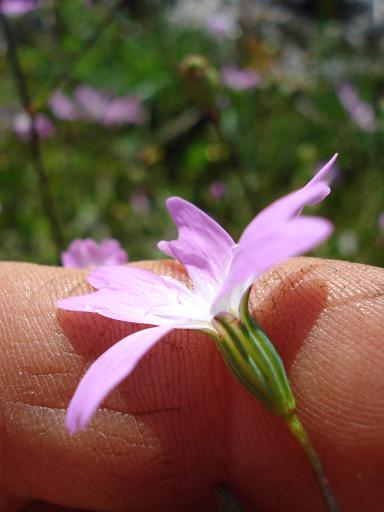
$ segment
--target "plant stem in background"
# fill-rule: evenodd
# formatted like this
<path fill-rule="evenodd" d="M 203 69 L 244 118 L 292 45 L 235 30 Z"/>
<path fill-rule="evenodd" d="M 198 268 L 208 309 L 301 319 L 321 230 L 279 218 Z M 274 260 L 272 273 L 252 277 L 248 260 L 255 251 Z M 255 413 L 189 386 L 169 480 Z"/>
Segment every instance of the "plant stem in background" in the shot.
<path fill-rule="evenodd" d="M 35 124 L 35 112 L 32 104 L 31 97 L 26 78 L 21 66 L 18 56 L 16 42 L 10 26 L 6 17 L 0 13 L 0 22 L 7 44 L 7 53 L 18 96 L 24 110 L 30 120 L 30 131 L 29 144 L 31 152 L 33 167 L 38 178 L 41 203 L 50 227 L 51 235 L 53 241 L 55 245 L 58 258 L 65 245 L 64 238 L 56 212 L 49 181 L 43 162 L 40 144 L 40 138 L 37 132 Z"/>
<path fill-rule="evenodd" d="M 82 43 L 81 47 L 78 50 L 72 57 L 64 69 L 55 77 L 49 82 L 43 97 L 37 102 L 40 106 L 46 104 L 53 91 L 59 88 L 71 75 L 73 70 L 88 52 L 92 49 L 109 25 L 113 22 L 118 11 L 124 6 L 124 0 L 120 0 L 115 4 L 114 4 L 105 17 L 96 28 L 92 35 Z M 59 18 L 59 8 L 56 4 L 55 11 L 56 17 Z"/>
<path fill-rule="evenodd" d="M 53 11 L 54 19 L 55 34 L 58 41 L 60 42 L 61 39 L 63 34 L 63 22 L 60 11 L 60 4 L 59 0 L 55 0 L 52 7 Z"/>

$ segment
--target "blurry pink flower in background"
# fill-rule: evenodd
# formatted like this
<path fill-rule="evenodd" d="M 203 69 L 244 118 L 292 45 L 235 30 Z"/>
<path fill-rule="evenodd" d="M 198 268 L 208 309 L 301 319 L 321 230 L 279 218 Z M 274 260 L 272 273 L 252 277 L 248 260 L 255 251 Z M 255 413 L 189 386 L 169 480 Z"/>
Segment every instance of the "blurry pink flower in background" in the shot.
<path fill-rule="evenodd" d="M 356 125 L 364 131 L 370 132 L 375 130 L 376 126 L 376 122 L 374 110 L 370 104 L 364 101 L 359 97 L 357 89 L 351 84 L 347 82 L 343 82 L 337 89 L 337 94 L 339 99 L 345 110 Z"/>
<path fill-rule="evenodd" d="M 60 91 L 56 91 L 52 96 L 50 100 L 50 107 L 52 111 L 58 119 L 68 120 L 83 119 L 99 123 L 106 126 L 126 124 L 143 124 L 146 119 L 145 113 L 139 100 L 135 95 L 128 95 L 121 97 L 114 97 L 103 91 L 99 91 L 88 85 L 82 85 L 77 87 L 74 91 L 73 99 L 71 99 Z"/>
<path fill-rule="evenodd" d="M 223 182 L 219 181 L 213 181 L 209 186 L 209 192 L 211 196 L 214 200 L 218 200 L 222 198 L 223 198 L 226 193 L 226 188 Z"/>
<path fill-rule="evenodd" d="M 223 85 L 231 89 L 239 91 L 243 91 L 251 89 L 255 87 L 260 81 L 260 75 L 255 71 L 251 69 L 240 69 L 233 66 L 227 66 L 222 68 L 221 73 L 221 81 Z"/>
<path fill-rule="evenodd" d="M 73 102 L 64 94 L 60 91 L 55 91 L 52 95 L 49 101 L 49 106 L 54 115 L 59 119 L 66 120 L 73 120 L 78 119 L 80 113 Z"/>
<path fill-rule="evenodd" d="M 209 17 L 206 21 L 205 26 L 206 32 L 219 39 L 231 38 L 235 38 L 240 34 L 240 30 L 238 24 L 235 19 L 231 16 L 227 14 L 222 13 L 218 13 Z"/>
<path fill-rule="evenodd" d="M 378 217 L 378 224 L 380 231 L 382 231 L 384 234 L 384 212 L 381 212 Z"/>
<path fill-rule="evenodd" d="M 133 193 L 130 198 L 130 205 L 134 212 L 139 215 L 145 215 L 149 213 L 151 209 L 151 205 L 149 197 L 142 191 L 138 190 Z"/>
<path fill-rule="evenodd" d="M 62 266 L 70 268 L 89 268 L 104 265 L 118 265 L 126 263 L 128 260 L 128 255 L 126 251 L 122 249 L 120 243 L 114 239 L 105 239 L 98 243 L 92 239 L 88 238 L 86 239 L 76 239 L 72 241 L 67 250 L 62 253 L 61 256 Z"/>
<path fill-rule="evenodd" d="M 0 13 L 10 17 L 16 17 L 20 16 L 37 8 L 38 8 L 38 0 L 0 0 Z"/>
<path fill-rule="evenodd" d="M 31 132 L 31 119 L 24 111 L 15 115 L 12 120 L 12 130 L 21 140 L 25 141 L 29 140 Z M 35 129 L 38 135 L 43 138 L 47 138 L 51 136 L 54 132 L 54 128 L 51 122 L 45 115 L 41 114 L 37 114 L 34 118 L 34 123 Z"/>
<path fill-rule="evenodd" d="M 106 125 L 130 123 L 128 124 L 143 124 L 145 121 L 145 115 L 141 105 L 137 97 L 128 95 L 127 96 L 110 100 L 108 104 L 102 119 L 102 123 Z"/>
<path fill-rule="evenodd" d="M 84 117 L 97 122 L 100 122 L 107 107 L 108 100 L 105 93 L 101 93 L 92 87 L 87 85 L 82 85 L 77 87 L 74 91 L 74 97 L 76 102 L 81 109 Z"/>

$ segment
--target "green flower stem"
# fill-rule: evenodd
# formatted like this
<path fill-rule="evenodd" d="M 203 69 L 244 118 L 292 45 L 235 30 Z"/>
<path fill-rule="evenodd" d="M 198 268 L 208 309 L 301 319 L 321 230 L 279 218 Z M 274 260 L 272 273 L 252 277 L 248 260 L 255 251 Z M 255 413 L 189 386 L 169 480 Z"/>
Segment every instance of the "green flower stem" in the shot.
<path fill-rule="evenodd" d="M 290 431 L 294 437 L 302 447 L 307 457 L 318 484 L 327 512 L 338 512 L 339 510 L 334 496 L 324 472 L 324 471 L 317 454 L 307 433 L 303 425 L 298 417 L 294 412 L 284 417 Z"/>
<path fill-rule="evenodd" d="M 217 333 L 208 332 L 214 339 L 231 371 L 246 389 L 252 393 L 270 412 L 283 418 L 286 422 L 293 436 L 303 448 L 308 459 L 319 486 L 327 512 L 337 512 L 338 508 L 318 457 L 310 440 L 301 422 L 295 412 L 296 407 L 294 397 L 281 359 L 273 345 L 254 319 L 250 315 L 248 309 L 250 288 L 244 295 L 240 305 L 240 318 L 228 312 L 222 313 L 216 316 L 213 322 Z"/>

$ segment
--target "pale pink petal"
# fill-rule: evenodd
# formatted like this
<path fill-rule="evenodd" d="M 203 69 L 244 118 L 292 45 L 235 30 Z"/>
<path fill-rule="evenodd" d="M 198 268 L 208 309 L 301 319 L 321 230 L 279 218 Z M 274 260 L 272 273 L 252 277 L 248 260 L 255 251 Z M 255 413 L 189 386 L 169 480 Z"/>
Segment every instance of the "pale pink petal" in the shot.
<path fill-rule="evenodd" d="M 37 114 L 34 119 L 34 123 L 36 131 L 40 137 L 45 138 L 52 136 L 55 130 L 54 127 L 49 119 L 49 118 L 42 114 Z"/>
<path fill-rule="evenodd" d="M 0 12 L 5 15 L 11 17 L 17 17 L 22 15 L 30 11 L 37 9 L 39 6 L 37 0 L 0 0 Z"/>
<path fill-rule="evenodd" d="M 234 242 L 227 232 L 215 221 L 201 210 L 189 202 L 178 197 L 170 197 L 166 204 L 169 213 L 178 230 L 178 240 L 159 242 L 158 248 L 167 255 L 180 261 L 186 268 L 197 290 L 203 294 L 204 283 L 221 280 L 226 271 L 228 263 L 228 253 Z"/>
<path fill-rule="evenodd" d="M 223 198 L 225 196 L 226 192 L 226 187 L 224 183 L 221 181 L 217 180 L 210 183 L 209 188 L 209 192 L 211 197 L 215 200 L 219 200 Z"/>
<path fill-rule="evenodd" d="M 105 113 L 108 103 L 109 99 L 106 93 L 97 90 L 90 86 L 86 85 L 79 85 L 74 91 L 74 97 L 77 103 L 79 108 L 83 109 L 83 118 L 89 119 L 93 121 L 100 122 L 102 118 Z"/>
<path fill-rule="evenodd" d="M 126 97 L 111 98 L 106 107 L 106 110 L 101 121 L 104 124 L 108 126 L 110 125 L 127 123 L 132 124 L 143 124 L 146 119 L 145 113 L 139 100 L 136 96 L 128 95 Z"/>
<path fill-rule="evenodd" d="M 384 212 L 381 212 L 378 217 L 378 224 L 380 231 L 384 231 Z"/>
<path fill-rule="evenodd" d="M 64 299 L 58 302 L 58 307 L 66 310 L 96 313 L 109 318 L 125 321 L 157 325 L 167 325 L 181 322 L 185 328 L 199 328 L 206 327 L 210 319 L 209 306 L 198 296 L 177 280 L 167 276 L 158 276 L 145 270 L 133 267 L 115 266 L 100 266 L 92 272 L 88 279 L 91 285 L 100 289 L 96 292 L 81 296 Z"/>
<path fill-rule="evenodd" d="M 328 185 L 331 183 L 333 178 L 332 173 L 332 168 L 338 156 L 337 152 L 333 157 L 320 168 L 315 174 L 305 187 L 310 187 L 316 184 L 321 183 Z M 318 199 L 321 201 L 323 198 Z M 315 204 L 314 202 L 310 204 Z"/>
<path fill-rule="evenodd" d="M 61 254 L 61 259 L 63 267 L 72 268 L 86 268 L 94 263 L 90 261 L 89 253 L 95 250 L 97 243 L 92 239 L 87 239 L 76 239 L 72 241 L 68 247 L 68 249 Z"/>
<path fill-rule="evenodd" d="M 117 343 L 99 357 L 92 365 L 81 380 L 69 405 L 66 418 L 66 424 L 67 428 L 72 435 L 79 429 L 85 428 L 92 416 L 110 391 L 114 388 L 130 374 L 138 362 L 153 345 L 157 342 L 171 330 L 172 326 L 167 327 L 155 327 L 142 330 L 128 336 Z"/>
<path fill-rule="evenodd" d="M 289 220 L 283 223 L 273 224 L 269 230 L 264 230 L 239 244 L 235 250 L 229 272 L 212 307 L 212 313 L 216 314 L 227 309 L 229 304 L 238 304 L 238 300 L 255 278 L 271 267 L 283 261 L 289 257 L 302 254 L 312 249 L 329 237 L 332 232 L 332 224 L 327 220 L 317 217 L 310 217 L 304 216 Z M 236 293 L 236 300 L 231 300 L 231 293 Z"/>
<path fill-rule="evenodd" d="M 223 85 L 231 89 L 238 91 L 243 91 L 251 89 L 255 87 L 260 81 L 260 76 L 257 72 L 252 69 L 239 69 L 233 66 L 225 66 L 221 71 L 221 81 Z"/>
<path fill-rule="evenodd" d="M 97 255 L 98 264 L 103 265 L 125 264 L 128 260 L 128 255 L 126 251 L 122 248 L 118 240 L 109 238 L 100 241 L 98 248 Z"/>
<path fill-rule="evenodd" d="M 337 157 L 336 153 L 316 174 L 304 187 L 285 196 L 272 203 L 258 214 L 245 229 L 240 239 L 239 243 L 246 242 L 248 238 L 252 239 L 259 233 L 265 229 L 269 229 L 271 224 L 283 222 L 288 219 L 299 215 L 306 205 L 313 205 L 322 201 L 330 192 L 328 181 L 331 177 L 331 168 Z"/>
<path fill-rule="evenodd" d="M 12 129 L 17 135 L 20 139 L 24 141 L 28 141 L 31 137 L 32 119 L 26 112 L 22 112 L 15 115 L 12 120 Z M 54 134 L 54 127 L 49 119 L 44 115 L 39 113 L 34 116 L 34 126 L 37 133 L 41 138 L 47 138 Z"/>
<path fill-rule="evenodd" d="M 233 38 L 237 36 L 241 33 L 240 27 L 238 25 L 237 21 L 234 17 L 224 13 L 216 13 L 207 18 L 205 24 L 205 28 L 208 33 L 215 37 L 219 39 L 228 38 Z"/>
<path fill-rule="evenodd" d="M 118 241 L 114 239 L 105 239 L 98 243 L 92 239 L 88 238 L 89 239 L 76 239 L 72 241 L 67 250 L 61 254 L 61 260 L 64 267 L 73 268 L 89 268 L 102 265 L 125 264 L 128 260 L 128 253 L 123 249 Z"/>
<path fill-rule="evenodd" d="M 375 130 L 377 125 L 375 113 L 371 105 L 360 98 L 357 89 L 351 84 L 347 82 L 343 82 L 337 89 L 337 93 L 340 101 L 352 120 L 364 131 L 371 132 Z"/>
<path fill-rule="evenodd" d="M 74 102 L 67 96 L 60 91 L 56 90 L 52 95 L 49 101 L 49 105 L 51 110 L 57 118 L 64 120 L 74 120 L 78 119 L 80 114 Z"/>

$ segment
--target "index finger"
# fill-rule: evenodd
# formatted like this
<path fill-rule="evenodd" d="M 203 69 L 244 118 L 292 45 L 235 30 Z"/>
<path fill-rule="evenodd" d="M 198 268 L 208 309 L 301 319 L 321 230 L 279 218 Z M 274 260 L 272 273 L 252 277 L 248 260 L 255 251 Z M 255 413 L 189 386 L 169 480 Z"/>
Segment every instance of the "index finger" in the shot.
<path fill-rule="evenodd" d="M 55 300 L 66 295 L 79 294 L 88 290 L 84 272 L 27 265 L 3 264 L 1 268 L 1 369 L 0 390 L 2 417 L 1 444 L 5 462 L 2 485 L 6 495 L 17 503 L 36 500 L 93 510 L 127 511 L 178 510 L 214 510 L 214 488 L 219 482 L 227 485 L 249 510 L 323 510 L 317 490 L 304 458 L 279 419 L 271 417 L 229 374 L 214 345 L 204 334 L 174 332 L 155 347 L 126 381 L 107 399 L 86 431 L 70 439 L 64 428 L 65 408 L 85 368 L 107 347 L 130 332 L 135 326 L 89 314 L 67 313 L 56 317 Z M 352 511 L 364 509 L 380 510 L 383 500 L 383 373 L 381 369 L 384 356 L 382 343 L 384 278 L 382 269 L 308 259 L 292 260 L 257 281 L 252 301 L 259 321 L 279 349 L 288 365 L 298 401 L 298 409 L 311 435 L 343 509 Z M 168 272 L 182 278 L 183 274 L 175 265 L 147 264 L 155 272 Z"/>

